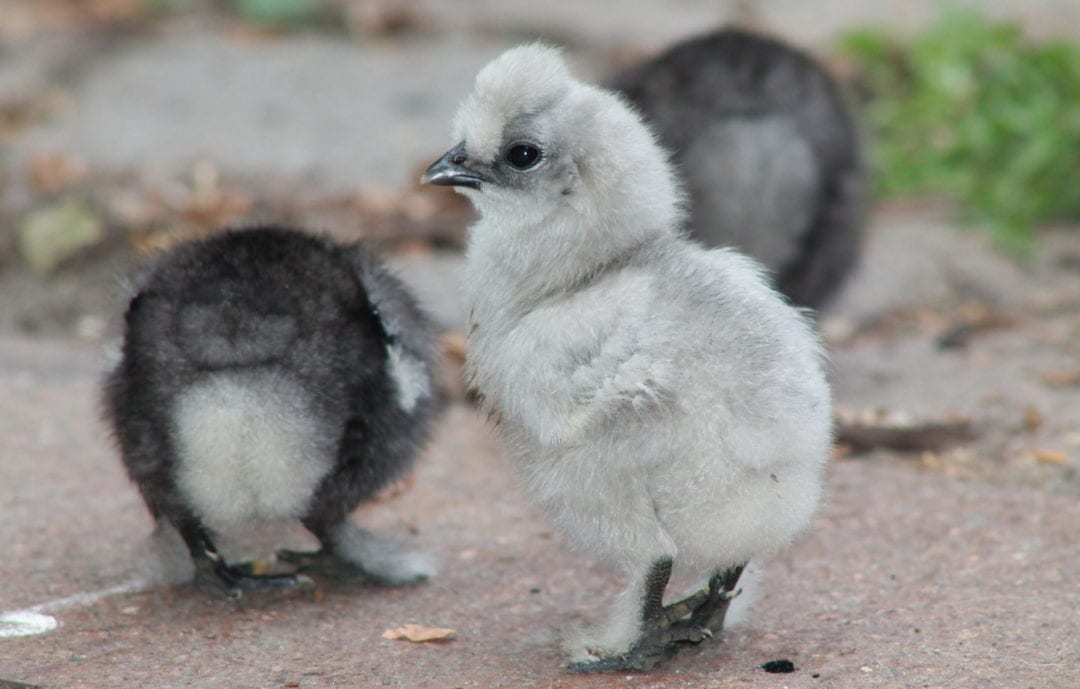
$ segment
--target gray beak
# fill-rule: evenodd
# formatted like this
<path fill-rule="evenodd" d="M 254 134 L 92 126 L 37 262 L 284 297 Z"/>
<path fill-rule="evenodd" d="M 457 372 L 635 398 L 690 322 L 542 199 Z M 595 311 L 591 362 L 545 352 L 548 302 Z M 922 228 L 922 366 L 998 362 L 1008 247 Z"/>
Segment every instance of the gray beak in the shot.
<path fill-rule="evenodd" d="M 463 166 L 468 159 L 465 149 L 465 144 L 462 142 L 449 151 L 429 166 L 420 179 L 420 183 L 428 183 L 441 186 L 461 186 L 479 190 L 486 179 L 475 171 Z"/>

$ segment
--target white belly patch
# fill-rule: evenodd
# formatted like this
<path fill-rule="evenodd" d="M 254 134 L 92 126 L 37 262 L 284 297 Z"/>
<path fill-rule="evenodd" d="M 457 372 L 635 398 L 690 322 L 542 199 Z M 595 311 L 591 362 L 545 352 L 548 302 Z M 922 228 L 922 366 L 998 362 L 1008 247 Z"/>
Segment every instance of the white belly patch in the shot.
<path fill-rule="evenodd" d="M 221 372 L 189 389 L 176 400 L 174 420 L 179 461 L 176 477 L 181 492 L 200 517 L 211 527 L 225 528 L 245 521 L 296 518 L 307 512 L 313 492 L 335 462 L 336 434 L 325 432 L 310 407 L 308 394 L 287 376 L 263 372 Z"/>

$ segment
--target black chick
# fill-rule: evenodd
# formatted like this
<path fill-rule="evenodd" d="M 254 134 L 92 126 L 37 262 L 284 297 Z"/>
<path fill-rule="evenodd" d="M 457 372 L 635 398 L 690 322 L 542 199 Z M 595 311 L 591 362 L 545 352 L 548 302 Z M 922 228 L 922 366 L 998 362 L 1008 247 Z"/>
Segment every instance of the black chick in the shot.
<path fill-rule="evenodd" d="M 656 58 L 622 72 L 610 84 L 638 107 L 665 147 L 672 151 L 691 201 L 691 234 L 708 246 L 733 245 L 759 260 L 771 271 L 779 289 L 798 305 L 820 308 L 835 294 L 857 261 L 866 185 L 863 159 L 856 125 L 832 78 L 811 57 L 776 40 L 739 29 L 727 28 L 680 43 Z"/>
<path fill-rule="evenodd" d="M 210 535 L 242 523 L 298 517 L 323 545 L 315 553 L 280 552 L 281 558 L 298 565 L 298 571 L 396 585 L 420 582 L 434 572 L 430 556 L 405 550 L 350 523 L 348 513 L 404 472 L 421 449 L 440 403 L 432 378 L 436 349 L 432 327 L 404 286 L 359 245 L 345 246 L 279 226 L 229 231 L 173 248 L 136 278 L 134 294 L 126 313 L 122 357 L 105 381 L 105 406 L 127 469 L 155 519 L 169 522 L 179 531 L 195 563 L 197 586 L 238 598 L 244 590 L 296 586 L 306 578 L 295 574 L 254 576 L 248 567 L 225 563 Z"/>

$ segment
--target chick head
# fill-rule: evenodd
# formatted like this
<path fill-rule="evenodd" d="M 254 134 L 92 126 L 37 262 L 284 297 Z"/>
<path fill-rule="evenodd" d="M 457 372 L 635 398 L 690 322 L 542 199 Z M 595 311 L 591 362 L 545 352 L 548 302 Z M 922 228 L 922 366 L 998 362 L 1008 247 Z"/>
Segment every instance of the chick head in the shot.
<path fill-rule="evenodd" d="M 476 78 L 474 89 L 461 105 L 452 123 L 454 147 L 427 169 L 421 181 L 452 187 L 469 197 L 481 215 L 532 225 L 568 212 L 590 224 L 620 225 L 611 221 L 621 214 L 633 219 L 632 223 L 671 228 L 679 218 L 679 194 L 667 157 L 636 113 L 616 95 L 572 78 L 559 50 L 542 44 L 528 44 L 507 51 L 484 67 Z"/>

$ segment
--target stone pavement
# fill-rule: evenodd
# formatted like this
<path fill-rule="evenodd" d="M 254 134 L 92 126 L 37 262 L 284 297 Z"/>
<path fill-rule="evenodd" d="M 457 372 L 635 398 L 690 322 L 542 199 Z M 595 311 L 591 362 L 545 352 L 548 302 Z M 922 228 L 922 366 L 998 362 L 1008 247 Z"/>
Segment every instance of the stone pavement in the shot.
<path fill-rule="evenodd" d="M 564 671 L 557 641 L 564 629 L 595 616 L 619 585 L 603 567 L 564 547 L 546 522 L 529 509 L 498 446 L 476 412 L 460 404 L 450 409 L 419 468 L 415 485 L 387 502 L 363 508 L 353 517 L 360 523 L 407 539 L 440 555 L 443 571 L 428 584 L 404 590 L 328 586 L 311 593 L 230 603 L 212 599 L 189 587 L 139 583 L 160 576 L 149 538 L 151 523 L 128 481 L 97 417 L 98 353 L 66 343 L 4 337 L 0 344 L 0 540 L 7 548 L 0 566 L 0 611 L 39 607 L 59 621 L 59 629 L 33 637 L 0 639 L 0 678 L 58 687 L 578 687 L 1018 687 L 1067 689 L 1079 683 L 1080 640 L 1077 535 L 1080 504 L 1069 496 L 948 479 L 939 473 L 846 459 L 833 464 L 827 506 L 806 538 L 767 565 L 764 592 L 749 623 L 732 631 L 721 643 L 693 649 L 654 674 L 581 678 Z M 457 629 L 454 641 L 420 644 L 382 639 L 382 631 L 409 622 Z M 756 666 L 779 657 L 792 660 L 798 669 L 792 676 L 769 675 Z M 304 536 L 287 527 L 264 545 L 305 544 Z M 93 593 L 124 585 L 136 590 L 93 601 Z"/>

